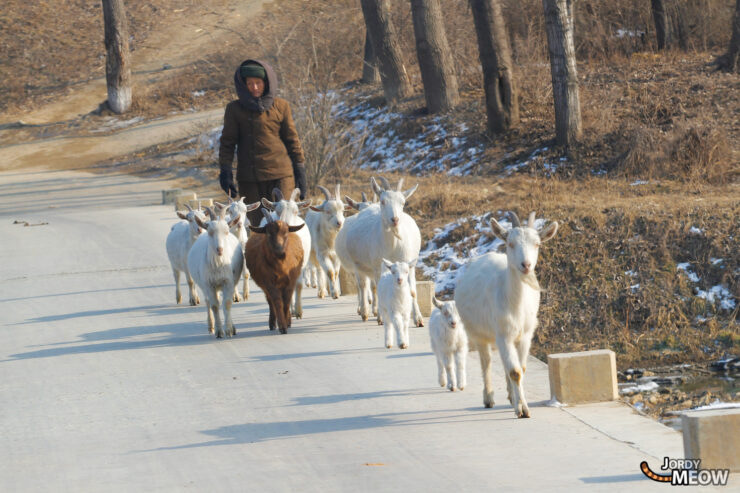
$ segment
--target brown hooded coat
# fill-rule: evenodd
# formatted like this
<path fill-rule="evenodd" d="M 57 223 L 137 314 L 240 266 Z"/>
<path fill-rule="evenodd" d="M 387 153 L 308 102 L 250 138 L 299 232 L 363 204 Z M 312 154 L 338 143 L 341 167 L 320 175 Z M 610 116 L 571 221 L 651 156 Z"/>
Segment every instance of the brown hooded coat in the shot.
<path fill-rule="evenodd" d="M 235 149 L 237 154 L 237 182 L 265 182 L 293 176 L 293 163 L 304 163 L 305 159 L 300 141 L 297 134 L 288 102 L 281 98 L 276 97 L 277 89 L 277 78 L 271 66 L 263 61 L 249 60 L 264 66 L 267 76 L 264 95 L 256 99 L 250 95 L 237 69 L 235 76 L 235 85 L 239 99 L 231 102 L 226 106 L 219 152 L 219 164 L 221 168 L 231 168 Z"/>

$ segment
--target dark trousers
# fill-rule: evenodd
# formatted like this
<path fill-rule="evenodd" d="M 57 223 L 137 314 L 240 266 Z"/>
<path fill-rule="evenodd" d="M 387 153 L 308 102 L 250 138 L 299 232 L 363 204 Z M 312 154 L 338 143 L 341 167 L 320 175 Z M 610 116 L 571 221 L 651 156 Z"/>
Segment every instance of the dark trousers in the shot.
<path fill-rule="evenodd" d="M 259 182 L 238 182 L 239 195 L 245 197 L 245 203 L 250 204 L 259 201 L 263 198 L 266 198 L 272 202 L 272 192 L 274 188 L 279 188 L 283 195 L 288 199 L 295 187 L 295 183 L 293 175 L 279 179 Z M 254 211 L 248 212 L 248 219 L 251 225 L 258 226 L 264 216 L 260 207 Z"/>

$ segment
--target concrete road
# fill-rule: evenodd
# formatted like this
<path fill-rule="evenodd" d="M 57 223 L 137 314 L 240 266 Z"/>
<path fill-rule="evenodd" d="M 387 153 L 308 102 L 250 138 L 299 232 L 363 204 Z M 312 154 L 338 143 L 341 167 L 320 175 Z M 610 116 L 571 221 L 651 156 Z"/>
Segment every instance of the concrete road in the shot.
<path fill-rule="evenodd" d="M 546 365 L 532 358 L 525 383 L 533 418 L 517 420 L 507 401 L 500 361 L 495 361 L 497 405 L 491 410 L 482 408 L 482 385 L 476 352 L 468 360 L 468 389 L 453 394 L 438 387 L 426 329 L 412 329 L 410 350 L 384 349 L 382 330 L 373 322 L 362 323 L 355 313 L 355 297 L 320 301 L 311 289 L 305 291 L 305 319 L 296 321 L 287 336 L 268 332 L 265 300 L 255 287 L 250 301 L 234 305 L 234 319 L 239 333 L 235 339 L 217 340 L 207 333 L 205 308 L 176 305 L 173 282 L 163 243 L 175 216 L 171 207 L 159 205 L 161 190 L 169 185 L 125 176 L 40 171 L 0 173 L 0 309 L 3 341 L 0 348 L 0 492 L 55 491 L 322 491 L 666 491 L 667 486 L 645 479 L 638 466 L 645 459 L 658 473 L 664 457 L 683 458 L 681 435 L 616 403 L 564 408 L 550 407 Z"/>

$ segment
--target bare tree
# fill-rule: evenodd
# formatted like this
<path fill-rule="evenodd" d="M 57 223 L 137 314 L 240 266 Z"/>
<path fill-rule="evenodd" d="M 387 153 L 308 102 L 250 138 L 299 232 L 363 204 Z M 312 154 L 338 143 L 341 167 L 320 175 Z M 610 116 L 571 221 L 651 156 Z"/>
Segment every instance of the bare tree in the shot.
<path fill-rule="evenodd" d="M 666 10 L 664 0 L 651 0 L 651 7 L 656 31 L 657 45 L 659 50 L 666 50 L 670 45 L 670 27 L 668 14 Z"/>
<path fill-rule="evenodd" d="M 458 85 L 451 53 L 447 39 L 439 0 L 411 0 L 411 6 L 418 61 L 420 68 L 427 108 L 430 114 L 455 108 L 459 101 Z"/>
<path fill-rule="evenodd" d="M 740 71 L 740 0 L 737 0 L 733 18 L 731 39 L 726 53 L 717 59 L 717 63 L 720 69 L 730 72 Z"/>
<path fill-rule="evenodd" d="M 363 63 L 363 67 L 361 83 L 372 84 L 380 81 L 380 78 L 377 66 L 377 61 L 374 53 L 369 31 L 366 30 Z"/>
<path fill-rule="evenodd" d="M 489 132 L 493 134 L 505 133 L 519 124 L 518 95 L 514 79 L 512 58 L 508 35 L 501 8 L 500 0 L 469 0 L 474 21 L 479 49 L 479 56 L 483 72 L 486 101 L 486 108 Z"/>
<path fill-rule="evenodd" d="M 546 28 L 551 67 L 556 126 L 556 140 L 558 144 L 567 148 L 579 139 L 582 132 L 579 96 L 573 30 L 573 6 L 574 0 L 543 0 L 544 13 L 546 21 Z"/>
<path fill-rule="evenodd" d="M 108 98 L 108 105 L 112 111 L 118 114 L 124 113 L 130 109 L 132 101 L 130 59 L 128 39 L 129 39 L 125 8 L 123 0 L 102 0 L 104 20 L 104 30 L 106 53 L 106 75 Z"/>
<path fill-rule="evenodd" d="M 377 61 L 385 96 L 388 102 L 394 102 L 411 94 L 411 86 L 403 63 L 397 34 L 394 27 L 390 21 L 390 7 L 389 0 L 361 0 L 361 5 L 367 29 L 370 33 L 373 50 Z"/>

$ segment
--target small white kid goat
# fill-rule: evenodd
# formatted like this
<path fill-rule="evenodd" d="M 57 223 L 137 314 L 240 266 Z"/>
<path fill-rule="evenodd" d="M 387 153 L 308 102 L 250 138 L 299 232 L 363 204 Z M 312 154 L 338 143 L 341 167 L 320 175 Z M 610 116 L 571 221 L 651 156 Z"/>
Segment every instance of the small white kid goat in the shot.
<path fill-rule="evenodd" d="M 455 301 L 441 302 L 434 296 L 432 299 L 435 307 L 429 319 L 429 330 L 432 349 L 436 356 L 438 367 L 438 379 L 441 387 L 447 387 L 451 392 L 456 389 L 463 390 L 466 385 L 466 361 L 468 350 L 468 340 L 464 327 L 457 310 Z"/>

